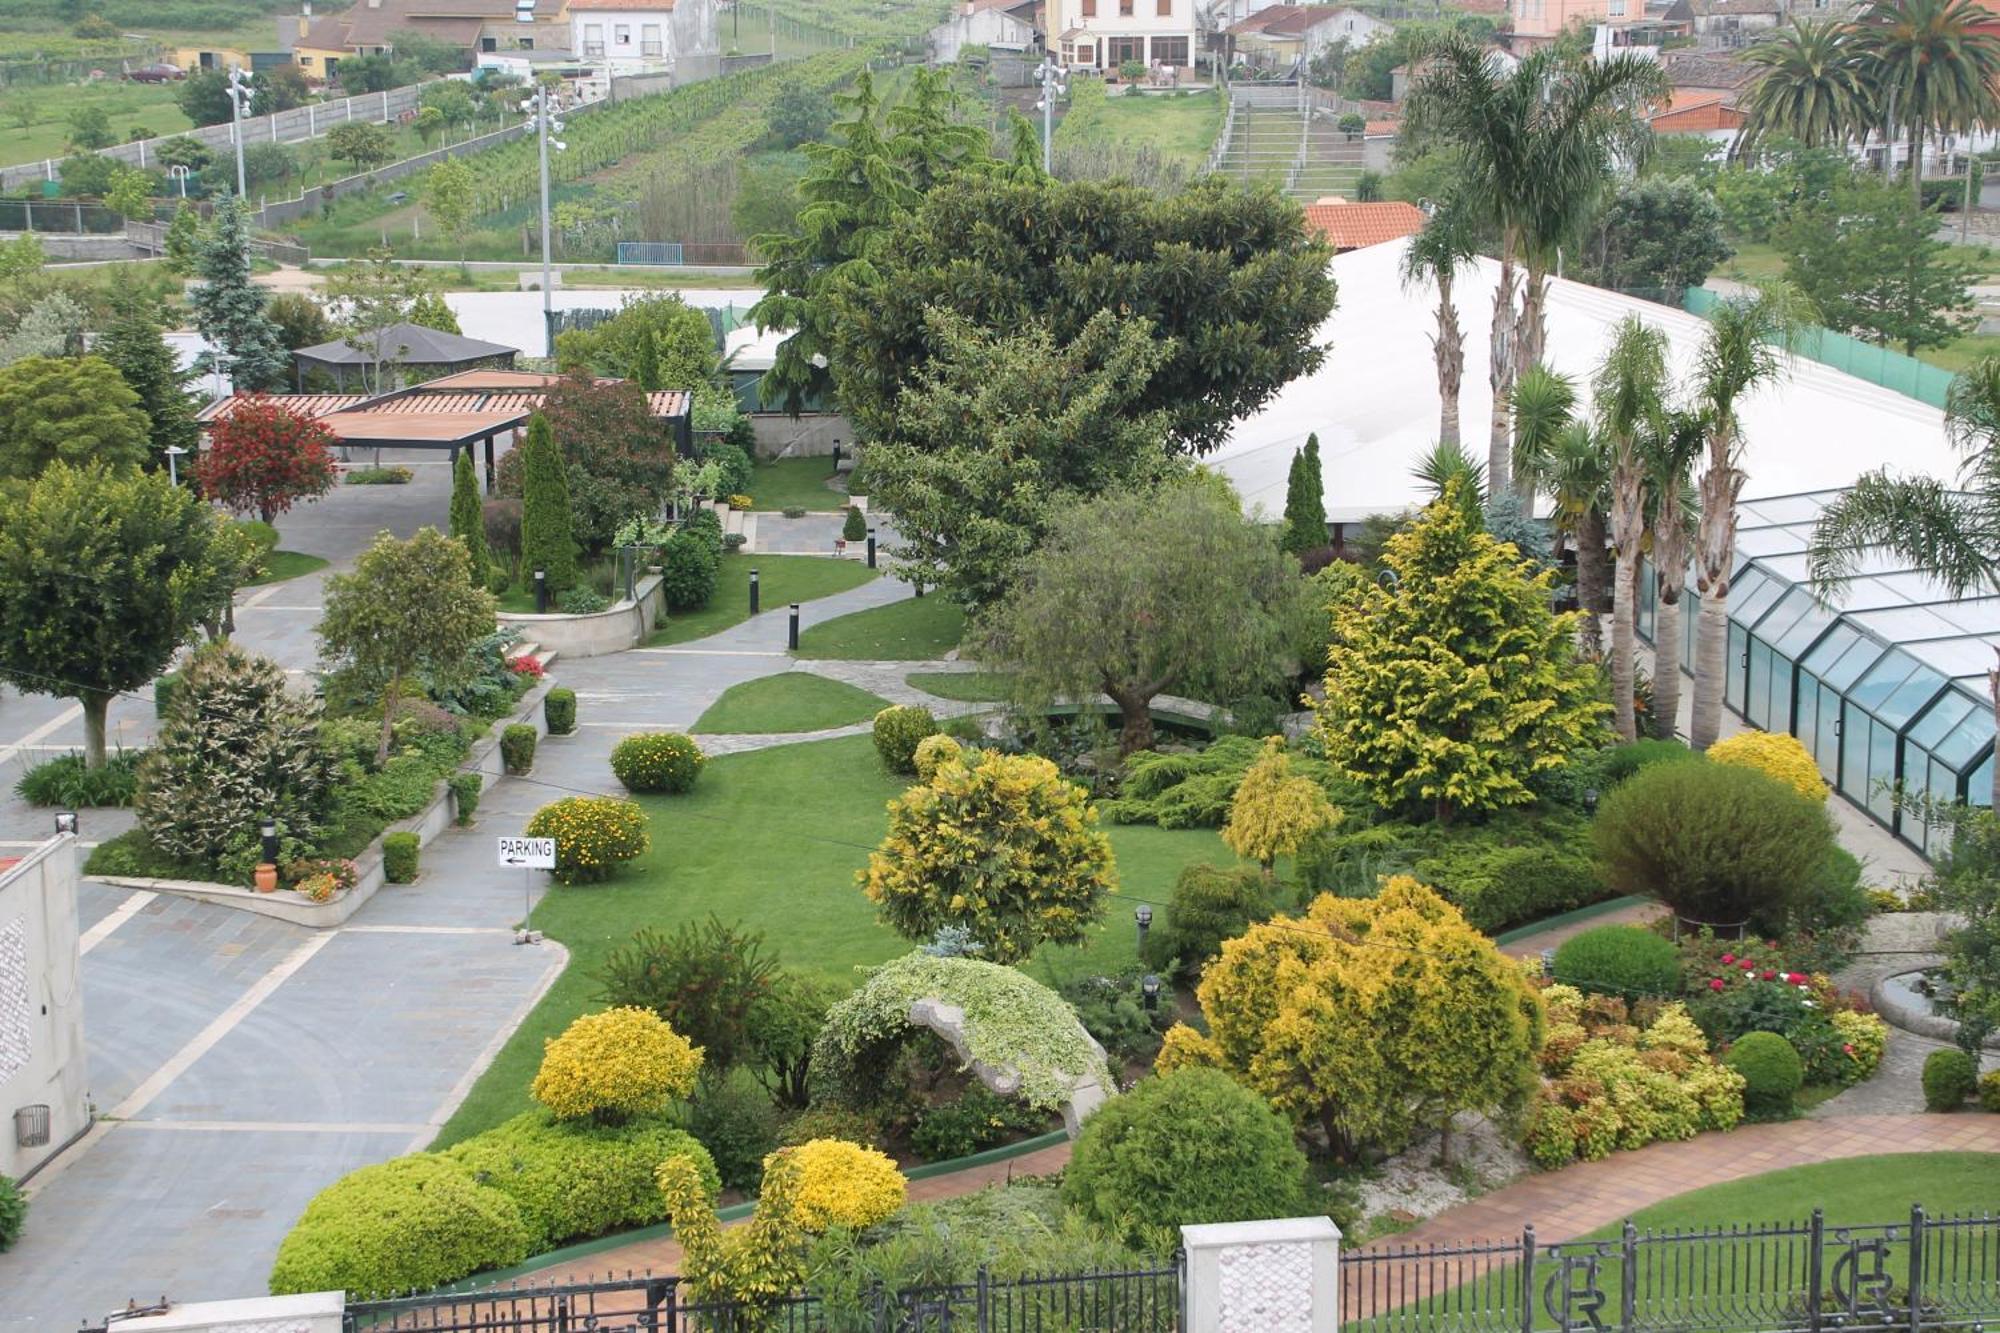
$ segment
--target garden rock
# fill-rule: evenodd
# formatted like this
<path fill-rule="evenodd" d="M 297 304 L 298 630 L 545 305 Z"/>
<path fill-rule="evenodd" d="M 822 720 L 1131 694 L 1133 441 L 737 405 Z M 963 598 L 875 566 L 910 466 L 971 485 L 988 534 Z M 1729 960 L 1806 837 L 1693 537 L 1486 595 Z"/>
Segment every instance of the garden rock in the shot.
<path fill-rule="evenodd" d="M 1021 1075 L 1010 1067 L 989 1065 L 973 1059 L 965 1029 L 964 1009 L 939 997 L 923 997 L 912 1002 L 907 1016 L 911 1024 L 929 1029 L 948 1043 L 973 1075 L 995 1095 L 1010 1097 L 1020 1093 Z M 1073 1082 L 1061 1108 L 1066 1130 L 1072 1140 L 1079 1133 L 1083 1122 L 1105 1102 L 1109 1092 L 1095 1075 L 1086 1075 Z M 1106 1058 L 1103 1049 L 1093 1038 L 1090 1042 L 1101 1062 Z"/>

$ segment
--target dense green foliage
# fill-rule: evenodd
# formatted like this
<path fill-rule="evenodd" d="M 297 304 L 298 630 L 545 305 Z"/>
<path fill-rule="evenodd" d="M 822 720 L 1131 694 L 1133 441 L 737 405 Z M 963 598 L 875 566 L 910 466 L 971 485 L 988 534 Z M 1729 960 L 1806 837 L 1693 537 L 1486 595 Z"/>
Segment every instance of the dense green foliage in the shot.
<path fill-rule="evenodd" d="M 575 730 L 577 698 L 573 689 L 559 686 L 550 690 L 544 699 L 544 714 L 550 735 L 566 735 Z"/>
<path fill-rule="evenodd" d="M 0 1252 L 5 1252 L 17 1242 L 24 1228 L 28 1209 L 28 1201 L 12 1178 L 0 1174 Z"/>
<path fill-rule="evenodd" d="M 1255 869 L 1224 869 L 1203 863 L 1186 867 L 1176 881 L 1163 924 L 1156 926 L 1148 940 L 1147 960 L 1163 967 L 1171 960 L 1184 977 L 1198 977 L 1202 968 L 1220 953 L 1224 942 L 1241 936 L 1251 924 L 1268 919 L 1275 912 L 1270 881 Z"/>
<path fill-rule="evenodd" d="M 524 582 L 532 579 L 535 572 L 542 571 L 552 594 L 577 582 L 576 547 L 568 479 L 547 415 L 538 413 L 530 419 L 522 452 L 521 576 Z"/>
<path fill-rule="evenodd" d="M 536 728 L 527 723 L 513 723 L 504 728 L 501 738 L 501 750 L 504 769 L 508 774 L 518 776 L 528 773 L 532 768 L 539 738 Z"/>
<path fill-rule="evenodd" d="M 610 761 L 613 772 L 628 791 L 677 794 L 691 790 L 706 758 L 692 739 L 679 733 L 640 733 L 623 738 L 614 749 Z"/>
<path fill-rule="evenodd" d="M 914 705 L 899 705 L 883 709 L 874 716 L 871 730 L 875 748 L 884 765 L 892 772 L 909 775 L 916 774 L 915 754 L 919 743 L 939 730 L 937 721 L 928 709 Z"/>
<path fill-rule="evenodd" d="M 1946 1049 L 1932 1052 L 1926 1059 L 1922 1071 L 1922 1086 L 1926 1109 L 1935 1113 L 1958 1110 L 1977 1088 L 1977 1068 L 1971 1057 L 1961 1050 Z"/>
<path fill-rule="evenodd" d="M 1634 999 L 1649 997 L 1669 998 L 1679 994 L 1682 980 L 1679 957 L 1672 943 L 1654 931 L 1634 926 L 1606 925 L 1581 932 L 1557 946 L 1552 972 L 1555 981 L 1586 991 Z"/>
<path fill-rule="evenodd" d="M 1742 1037 L 1731 1046 L 1725 1057 L 1726 1066 L 1742 1075 L 1745 1081 L 1743 1096 L 1746 1113 L 1759 1118 L 1780 1118 L 1790 1114 L 1793 1098 L 1803 1083 L 1803 1069 L 1799 1054 L 1783 1036 L 1767 1032 L 1753 1032 Z"/>
<path fill-rule="evenodd" d="M 384 834 L 382 841 L 382 850 L 384 877 L 389 883 L 402 884 L 413 883 L 418 877 L 421 846 L 416 832 L 401 831 Z"/>
<path fill-rule="evenodd" d="M 80 752 L 60 755 L 30 767 L 15 784 L 15 791 L 31 805 L 74 810 L 96 807 L 130 806 L 133 802 L 137 778 L 137 767 L 143 752 L 119 750 L 108 756 L 101 767 L 89 768 Z"/>
<path fill-rule="evenodd" d="M 94 355 L 78 357 L 31 356 L 0 369 L 0 478 L 33 479 L 58 459 L 78 468 L 97 461 L 117 469 L 150 463 L 150 423 L 138 396 L 109 361 Z"/>

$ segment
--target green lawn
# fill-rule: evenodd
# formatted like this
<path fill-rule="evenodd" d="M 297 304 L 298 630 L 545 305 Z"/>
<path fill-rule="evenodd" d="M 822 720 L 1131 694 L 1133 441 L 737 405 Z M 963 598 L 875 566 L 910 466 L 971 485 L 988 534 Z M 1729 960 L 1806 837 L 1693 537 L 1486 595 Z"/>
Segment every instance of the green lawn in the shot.
<path fill-rule="evenodd" d="M 786 965 L 841 984 L 855 984 L 855 967 L 900 956 L 913 946 L 878 923 L 853 878 L 885 831 L 884 804 L 903 789 L 903 780 L 883 772 L 868 736 L 859 736 L 725 756 L 708 763 L 694 791 L 683 797 L 640 797 L 651 819 L 652 852 L 603 885 L 551 889 L 535 911 L 533 924 L 571 950 L 570 965 L 505 1046 L 441 1134 L 439 1144 L 454 1142 L 528 1108 L 527 1089 L 546 1039 L 599 1002 L 594 974 L 605 954 L 643 926 L 671 928 L 712 915 L 764 933 L 769 952 Z M 1086 962 L 1106 969 L 1130 965 L 1136 954 L 1135 899 L 1164 903 L 1182 866 L 1197 861 L 1234 862 L 1214 830 L 1164 830 L 1147 826 L 1110 827 L 1122 884 L 1094 943 L 1083 948 L 1045 949 L 1035 956 L 1028 971 L 1044 978 L 1074 972 Z"/>
<path fill-rule="evenodd" d="M 1135 93 L 1078 103 L 1081 109 L 1066 116 L 1055 138 L 1058 148 L 1108 147 L 1129 150 L 1149 145 L 1167 162 L 1177 162 L 1191 170 L 1204 164 L 1222 127 L 1223 109 L 1219 94 L 1212 91 L 1185 94 Z"/>
<path fill-rule="evenodd" d="M 760 571 L 760 606 L 764 612 L 782 611 L 789 603 L 809 601 L 861 586 L 879 575 L 861 562 L 809 556 L 731 554 L 723 556 L 717 589 L 706 608 L 668 617 L 647 641 L 647 646 L 678 644 L 711 635 L 748 619 L 748 577 L 752 567 Z"/>
<path fill-rule="evenodd" d="M 1913 1153 L 1870 1156 L 1790 1168 L 1680 1194 L 1633 1215 L 1632 1222 L 1642 1229 L 1682 1229 L 1713 1226 L 1750 1220 L 1804 1220 L 1815 1206 L 1824 1209 L 1829 1225 L 1906 1222 L 1913 1204 L 1921 1203 L 1932 1217 L 1967 1211 L 1990 1211 L 2000 1199 L 2000 1155 L 1976 1153 Z M 1616 1236 L 1620 1229 L 1614 1225 L 1592 1234 L 1597 1237 Z"/>
<path fill-rule="evenodd" d="M 176 85 L 149 85 L 110 80 L 101 83 L 41 86 L 0 91 L 0 163 L 15 164 L 65 156 L 71 131 L 69 117 L 84 106 L 95 106 L 106 111 L 115 141 L 124 142 L 139 128 L 148 131 L 148 137 L 179 134 L 192 126 L 175 102 Z M 23 129 L 19 116 L 32 116 L 31 123 Z"/>
<path fill-rule="evenodd" d="M 915 672 L 905 677 L 905 682 L 912 687 L 941 698 L 963 702 L 1006 702 L 1011 696 L 1010 689 L 1011 677 L 1005 673 L 975 672 Z"/>
<path fill-rule="evenodd" d="M 852 685 L 799 670 L 740 683 L 727 689 L 696 723 L 693 731 L 710 734 L 783 733 L 822 730 L 868 721 L 890 702 Z"/>
<path fill-rule="evenodd" d="M 934 594 L 923 598 L 909 598 L 811 625 L 802 630 L 798 655 L 803 658 L 848 660 L 921 661 L 936 660 L 958 645 L 965 629 L 962 609 L 945 598 Z"/>
<path fill-rule="evenodd" d="M 830 489 L 823 483 L 834 474 L 832 458 L 828 456 L 759 462 L 755 465 L 750 493 L 758 511 L 777 511 L 795 507 L 817 512 L 834 511 L 846 508 L 848 495 Z"/>
<path fill-rule="evenodd" d="M 265 573 L 246 586 L 259 586 L 281 582 L 312 573 L 327 566 L 329 561 L 324 558 L 304 553 L 280 549 L 272 552 L 265 559 Z"/>

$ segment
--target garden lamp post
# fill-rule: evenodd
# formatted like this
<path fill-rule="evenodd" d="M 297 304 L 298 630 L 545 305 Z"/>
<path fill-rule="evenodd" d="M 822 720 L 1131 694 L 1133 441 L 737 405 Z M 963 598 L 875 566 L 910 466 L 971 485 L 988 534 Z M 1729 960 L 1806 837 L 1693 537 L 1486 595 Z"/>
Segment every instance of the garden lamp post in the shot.
<path fill-rule="evenodd" d="M 247 198 L 247 190 L 244 155 L 244 138 L 242 122 L 247 113 L 253 93 L 251 86 L 252 77 L 239 66 L 232 66 L 229 75 L 228 90 L 232 105 L 232 136 L 235 151 L 237 182 L 237 195 L 239 199 Z"/>
<path fill-rule="evenodd" d="M 176 181 L 180 198 L 185 200 L 187 196 L 187 181 L 191 170 L 185 164 L 173 164 L 168 169 L 169 176 Z"/>
<path fill-rule="evenodd" d="M 57 835 L 75 835 L 78 831 L 78 816 L 76 812 L 66 810 L 56 812 L 54 816 L 54 827 Z"/>
<path fill-rule="evenodd" d="M 178 445 L 170 445 L 163 450 L 168 460 L 170 475 L 170 484 L 178 487 L 177 466 L 177 459 L 191 451 Z"/>
<path fill-rule="evenodd" d="M 1599 791 L 1593 787 L 1585 790 L 1583 798 L 1587 814 L 1594 815 L 1599 801 Z"/>
<path fill-rule="evenodd" d="M 541 278 L 547 355 L 554 356 L 553 306 L 552 302 L 550 180 L 549 155 L 551 146 L 562 152 L 567 145 L 551 136 L 562 131 L 563 123 L 556 118 L 552 90 L 546 85 L 538 85 L 532 97 L 522 104 L 521 110 L 531 113 L 538 138 L 539 162 L 541 255 Z"/>
<path fill-rule="evenodd" d="M 1052 60 L 1045 60 L 1038 69 L 1035 77 L 1041 88 L 1041 99 L 1038 104 L 1043 116 L 1043 168 L 1045 175 L 1052 175 L 1052 153 L 1053 107 L 1056 97 L 1066 94 L 1066 73 Z"/>
<path fill-rule="evenodd" d="M 1153 916 L 1153 910 L 1150 905 L 1142 904 L 1135 909 L 1135 917 L 1139 955 L 1143 958 L 1148 934 Z"/>
<path fill-rule="evenodd" d="M 1161 980 L 1157 975 L 1148 973 L 1144 976 L 1141 986 L 1144 1007 L 1149 1013 L 1157 1011 L 1161 986 Z"/>
<path fill-rule="evenodd" d="M 275 864 L 278 858 L 279 848 L 277 826 L 274 818 L 266 816 L 260 824 L 260 836 L 262 857 L 265 862 Z"/>

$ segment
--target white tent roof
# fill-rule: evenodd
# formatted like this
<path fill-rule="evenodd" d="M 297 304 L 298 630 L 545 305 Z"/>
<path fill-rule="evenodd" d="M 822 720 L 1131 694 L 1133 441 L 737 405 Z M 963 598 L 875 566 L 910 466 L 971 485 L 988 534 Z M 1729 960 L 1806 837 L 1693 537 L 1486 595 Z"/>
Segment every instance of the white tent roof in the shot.
<path fill-rule="evenodd" d="M 1338 523 L 1405 509 L 1425 498 L 1409 470 L 1437 439 L 1439 401 L 1431 348 L 1436 293 L 1429 284 L 1406 289 L 1400 271 L 1406 240 L 1350 251 L 1331 260 L 1338 306 L 1320 331 L 1330 351 L 1319 371 L 1288 384 L 1261 411 L 1241 422 L 1208 461 L 1230 477 L 1247 504 L 1274 514 L 1282 509 L 1290 456 L 1312 431 L 1319 436 L 1328 518 Z M 1864 471 L 1887 465 L 1897 472 L 1955 476 L 1958 457 L 1945 438 L 1939 409 L 1802 358 L 1789 358 L 1785 378 L 1752 394 L 1743 405 L 1747 499 L 1845 487 Z M 1617 323 L 1632 312 L 1669 334 L 1671 370 L 1678 379 L 1690 377 L 1706 324 L 1699 316 L 1582 284 L 1556 279 L 1549 292 L 1547 365 L 1576 378 L 1584 391 Z M 1484 257 L 1459 275 L 1454 294 L 1465 336 L 1465 375 L 1461 395 L 1462 438 L 1473 457 L 1484 460 L 1492 400 L 1486 377 L 1491 309 L 1499 264 Z"/>

